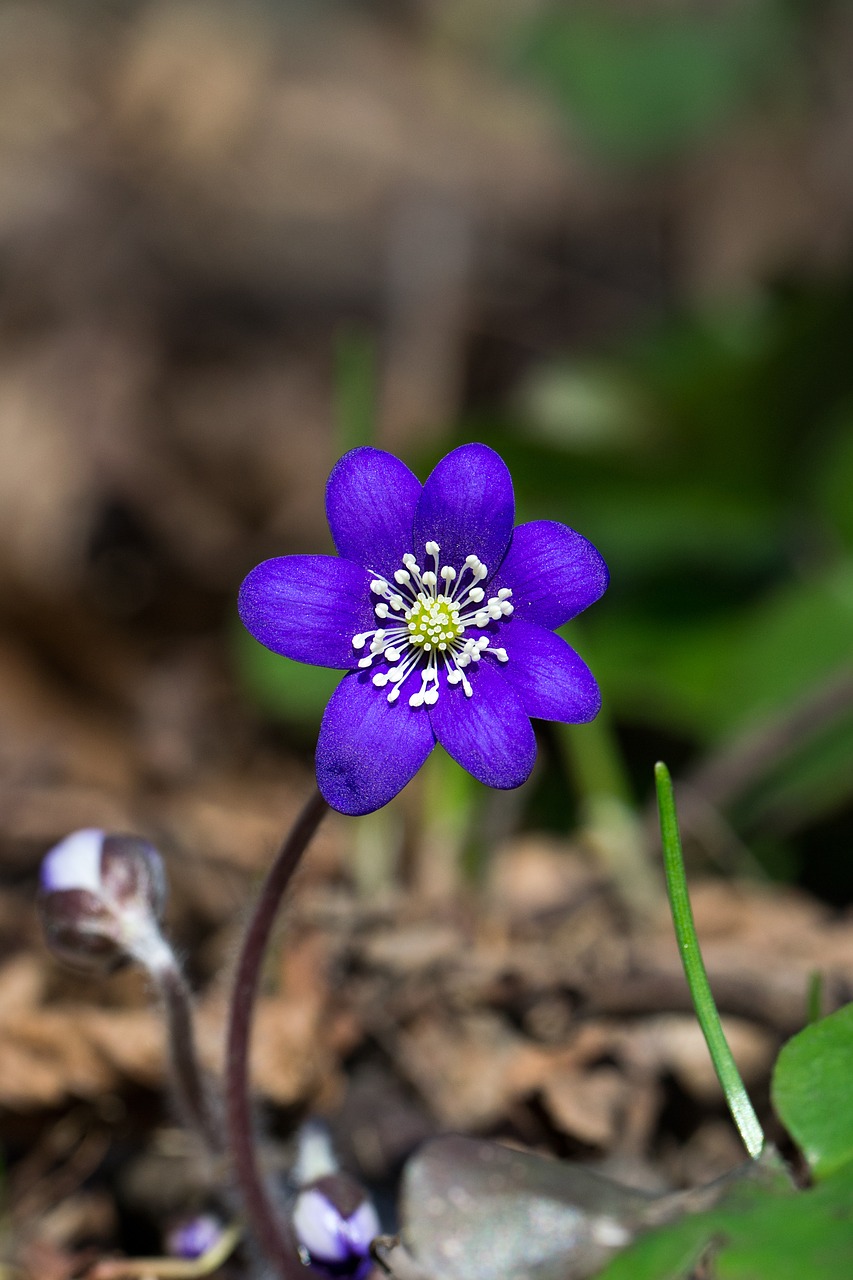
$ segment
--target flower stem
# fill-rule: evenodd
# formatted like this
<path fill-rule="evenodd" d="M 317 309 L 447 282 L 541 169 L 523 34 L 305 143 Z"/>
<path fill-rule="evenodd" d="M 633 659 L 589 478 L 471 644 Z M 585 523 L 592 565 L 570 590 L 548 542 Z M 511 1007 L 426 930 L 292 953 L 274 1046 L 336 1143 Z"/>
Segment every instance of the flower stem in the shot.
<path fill-rule="evenodd" d="M 199 1065 L 194 1036 L 190 996 L 186 981 L 177 962 L 169 949 L 169 960 L 152 972 L 165 1010 L 173 1074 L 179 1107 L 186 1119 L 200 1135 L 212 1154 L 221 1155 L 223 1151 L 223 1134 Z"/>
<path fill-rule="evenodd" d="M 764 1135 L 724 1034 L 701 954 L 689 897 L 671 778 L 666 765 L 660 762 L 655 765 L 655 774 L 667 886 L 673 923 L 684 969 L 697 1017 L 728 1107 L 749 1155 L 756 1160 L 761 1155 L 765 1142 Z"/>
<path fill-rule="evenodd" d="M 226 1107 L 227 1137 L 238 1189 L 243 1201 L 248 1223 L 269 1263 L 280 1280 L 303 1280 L 305 1270 L 297 1257 L 291 1237 L 267 1191 L 258 1158 L 248 1077 L 249 1040 L 262 965 L 270 935 L 281 900 L 303 853 L 329 807 L 318 791 L 306 804 L 283 843 L 262 887 L 242 943 L 231 999 L 226 1054 Z"/>

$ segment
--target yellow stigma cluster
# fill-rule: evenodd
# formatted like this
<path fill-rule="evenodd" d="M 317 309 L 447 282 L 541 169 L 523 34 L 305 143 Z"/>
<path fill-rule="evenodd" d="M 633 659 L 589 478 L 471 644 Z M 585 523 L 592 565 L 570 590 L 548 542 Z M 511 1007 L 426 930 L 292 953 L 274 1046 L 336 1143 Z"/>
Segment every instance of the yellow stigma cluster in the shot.
<path fill-rule="evenodd" d="M 408 631 L 411 637 L 410 643 L 422 647 L 425 652 L 430 652 L 433 648 L 443 651 L 464 632 L 465 628 L 460 621 L 460 613 L 458 605 L 442 594 L 431 599 L 419 593 L 411 609 L 407 610 L 404 615 Z"/>

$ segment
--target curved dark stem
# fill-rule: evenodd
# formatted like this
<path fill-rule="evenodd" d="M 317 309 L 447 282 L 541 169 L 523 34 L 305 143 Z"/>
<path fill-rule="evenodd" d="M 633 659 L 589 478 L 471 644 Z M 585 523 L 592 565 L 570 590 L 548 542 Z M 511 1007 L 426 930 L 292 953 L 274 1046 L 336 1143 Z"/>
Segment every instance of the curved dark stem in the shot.
<path fill-rule="evenodd" d="M 249 1086 L 248 1066 L 250 1033 L 264 955 L 281 900 L 303 853 L 329 807 L 318 791 L 307 803 L 280 849 L 264 883 L 242 942 L 231 999 L 226 1054 L 226 1110 L 228 1145 L 233 1162 L 238 1190 L 243 1202 L 249 1226 L 266 1258 L 280 1280 L 304 1280 L 304 1269 L 299 1261 L 287 1227 L 281 1222 L 266 1187 L 258 1159 Z"/>
<path fill-rule="evenodd" d="M 201 1072 L 196 1051 L 189 990 L 177 962 L 172 958 L 172 963 L 166 964 L 158 970 L 155 977 L 165 1009 L 173 1073 L 178 1103 L 187 1121 L 196 1129 L 213 1155 L 222 1155 L 224 1147 L 222 1125 L 216 1114 Z"/>

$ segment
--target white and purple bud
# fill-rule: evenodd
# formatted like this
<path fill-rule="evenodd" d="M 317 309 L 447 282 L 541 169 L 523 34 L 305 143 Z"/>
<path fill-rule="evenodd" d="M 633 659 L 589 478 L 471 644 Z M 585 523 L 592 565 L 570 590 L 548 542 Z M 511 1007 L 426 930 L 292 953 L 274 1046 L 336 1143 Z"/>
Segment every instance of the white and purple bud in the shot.
<path fill-rule="evenodd" d="M 150 843 L 138 836 L 106 833 L 99 829 L 84 829 L 71 834 L 50 850 L 43 860 L 40 873 L 39 910 L 47 944 L 57 958 L 75 968 L 91 972 L 109 972 L 128 961 L 137 961 L 153 972 L 173 963 L 172 952 L 159 931 L 166 900 L 166 880 L 160 855 Z"/>
<path fill-rule="evenodd" d="M 221 1240 L 225 1229 L 220 1219 L 213 1214 L 207 1213 L 180 1221 L 170 1230 L 166 1238 L 166 1250 L 170 1256 L 191 1260 L 202 1257 Z"/>
<path fill-rule="evenodd" d="M 346 1174 L 337 1172 L 328 1174 L 301 1188 L 297 1195 L 292 1214 L 292 1224 L 301 1258 L 304 1263 L 329 1276 L 361 1278 L 373 1267 L 369 1246 L 381 1230 L 376 1210 L 362 1187 Z"/>

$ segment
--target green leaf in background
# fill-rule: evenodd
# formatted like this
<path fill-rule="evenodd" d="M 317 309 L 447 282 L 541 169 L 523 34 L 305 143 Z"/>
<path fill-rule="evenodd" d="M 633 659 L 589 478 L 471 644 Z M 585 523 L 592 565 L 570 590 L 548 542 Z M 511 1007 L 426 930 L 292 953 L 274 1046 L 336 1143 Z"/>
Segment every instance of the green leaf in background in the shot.
<path fill-rule="evenodd" d="M 853 1273 L 853 1170 L 849 1166 L 815 1189 L 799 1192 L 778 1182 L 770 1186 L 746 1183 L 736 1186 L 717 1207 L 706 1213 L 685 1217 L 669 1226 L 648 1233 L 619 1255 L 600 1275 L 597 1280 L 687 1280 L 699 1258 L 713 1259 L 709 1274 L 716 1280 L 835 1280 Z"/>
<path fill-rule="evenodd" d="M 851 1078 L 853 1074 L 853 1004 L 849 1004 L 837 1012 L 805 1028 L 784 1046 L 777 1061 L 772 1082 L 772 1094 L 775 1107 L 784 1123 L 803 1151 L 816 1178 L 825 1178 L 843 1166 L 848 1166 L 848 1175 L 853 1181 L 853 1108 L 851 1104 Z"/>
<path fill-rule="evenodd" d="M 240 680 L 248 695 L 268 717 L 286 721 L 294 726 L 316 734 L 324 708 L 342 675 L 341 671 L 305 665 L 273 653 L 260 644 L 247 632 L 241 628 L 235 631 L 232 650 Z"/>
<path fill-rule="evenodd" d="M 517 68 L 551 92 L 572 122 L 577 122 L 596 146 L 609 155 L 631 161 L 651 160 L 678 150 L 719 128 L 770 82 L 787 90 L 795 78 L 788 15 L 782 4 L 767 0 L 683 9 L 670 5 L 631 13 L 631 7 L 553 6 L 534 17 L 526 28 L 517 33 Z"/>

